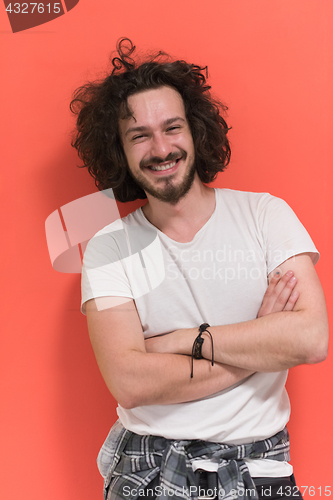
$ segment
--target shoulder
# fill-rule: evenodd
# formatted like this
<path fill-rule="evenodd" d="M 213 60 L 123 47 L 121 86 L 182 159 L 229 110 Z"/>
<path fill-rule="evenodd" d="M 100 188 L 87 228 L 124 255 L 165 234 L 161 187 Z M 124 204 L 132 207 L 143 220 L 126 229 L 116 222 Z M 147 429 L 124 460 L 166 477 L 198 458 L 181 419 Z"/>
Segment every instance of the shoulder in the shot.
<path fill-rule="evenodd" d="M 108 224 L 94 234 L 92 238 L 88 242 L 84 252 L 83 265 L 90 267 L 96 267 L 96 258 L 99 265 L 104 265 L 109 262 L 110 256 L 113 253 L 117 254 L 119 249 L 121 254 L 121 250 L 126 242 L 126 227 L 131 221 L 130 213 L 127 217 L 119 218 Z M 104 262 L 103 255 L 104 255 L 108 261 Z"/>
<path fill-rule="evenodd" d="M 133 212 L 130 213 L 126 216 L 121 218 L 120 216 L 115 220 L 111 222 L 95 233 L 92 239 L 96 237 L 122 230 L 127 226 L 133 225 L 139 225 L 144 223 L 144 218 L 142 214 L 141 207 Z"/>
<path fill-rule="evenodd" d="M 120 218 L 106 226 L 95 234 L 89 241 L 85 249 L 83 262 L 86 267 L 96 267 L 96 263 L 100 266 L 125 258 L 137 252 L 142 250 L 152 242 L 156 238 L 157 232 L 147 222 L 142 213 L 141 208 L 122 218 Z"/>
<path fill-rule="evenodd" d="M 228 189 L 227 187 L 222 189 L 216 189 L 216 196 L 219 202 L 223 203 L 231 209 L 238 207 L 238 208 L 247 210 L 256 211 L 260 214 L 264 210 L 271 207 L 273 208 L 277 206 L 288 206 L 286 202 L 283 200 L 266 192 L 252 192 Z"/>
<path fill-rule="evenodd" d="M 259 193 L 233 190 L 229 189 L 217 189 L 217 204 L 219 212 L 224 218 L 227 213 L 231 220 L 237 220 L 247 224 L 253 224 L 261 230 L 267 231 L 268 226 L 278 225 L 281 227 L 291 227 L 300 225 L 300 222 L 296 215 L 287 202 L 280 198 L 272 195 L 266 192 Z"/>
<path fill-rule="evenodd" d="M 254 202 L 264 199 L 276 198 L 269 193 L 265 192 L 252 192 L 237 190 L 226 188 L 215 188 L 215 190 L 217 197 L 227 200 L 233 200 L 241 202 L 247 202 L 245 201 Z"/>

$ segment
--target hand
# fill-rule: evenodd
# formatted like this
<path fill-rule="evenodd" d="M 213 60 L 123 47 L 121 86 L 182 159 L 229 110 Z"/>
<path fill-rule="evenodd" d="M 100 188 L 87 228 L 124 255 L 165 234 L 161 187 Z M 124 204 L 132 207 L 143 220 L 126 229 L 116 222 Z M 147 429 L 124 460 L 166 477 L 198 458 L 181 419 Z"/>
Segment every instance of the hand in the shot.
<path fill-rule="evenodd" d="M 287 311 L 292 311 L 299 296 L 299 293 L 294 289 L 297 283 L 297 279 L 294 275 L 293 271 L 288 271 L 282 276 L 280 272 L 276 271 L 271 278 L 258 313 L 257 318 L 276 312 Z"/>

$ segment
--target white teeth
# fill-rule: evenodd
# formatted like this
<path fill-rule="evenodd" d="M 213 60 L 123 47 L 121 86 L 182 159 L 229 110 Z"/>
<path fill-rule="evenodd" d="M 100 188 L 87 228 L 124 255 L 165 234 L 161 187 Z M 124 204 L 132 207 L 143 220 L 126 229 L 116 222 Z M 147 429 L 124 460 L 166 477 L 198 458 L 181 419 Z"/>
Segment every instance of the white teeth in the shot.
<path fill-rule="evenodd" d="M 167 164 L 162 165 L 158 165 L 150 166 L 149 168 L 155 171 L 161 171 L 169 169 L 175 166 L 178 160 L 177 161 Z"/>

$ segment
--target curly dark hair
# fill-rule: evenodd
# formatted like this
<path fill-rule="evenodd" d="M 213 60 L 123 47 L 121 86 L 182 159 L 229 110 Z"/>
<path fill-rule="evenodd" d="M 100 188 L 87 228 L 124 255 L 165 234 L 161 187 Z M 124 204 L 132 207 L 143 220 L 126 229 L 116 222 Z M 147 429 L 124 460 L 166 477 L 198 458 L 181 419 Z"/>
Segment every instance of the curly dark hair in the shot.
<path fill-rule="evenodd" d="M 202 182 L 209 183 L 215 179 L 218 173 L 223 171 L 230 161 L 230 146 L 227 138 L 228 126 L 221 115 L 228 109 L 225 105 L 210 96 L 210 86 L 206 83 L 207 67 L 189 64 L 182 60 L 172 61 L 168 55 L 162 52 L 139 64 L 131 57 L 136 48 L 128 38 L 121 38 L 117 44 L 117 56 L 112 59 L 112 72 L 103 81 L 90 82 L 75 91 L 70 106 L 71 111 L 77 116 L 77 129 L 72 144 L 77 150 L 89 172 L 94 177 L 96 186 L 100 189 L 112 188 L 116 199 L 123 202 L 146 198 L 145 192 L 136 183 L 130 174 L 119 133 L 119 119 L 132 116 L 127 104 L 128 97 L 138 92 L 166 86 L 172 87 L 181 95 L 194 143 L 196 159 L 196 169 Z"/>

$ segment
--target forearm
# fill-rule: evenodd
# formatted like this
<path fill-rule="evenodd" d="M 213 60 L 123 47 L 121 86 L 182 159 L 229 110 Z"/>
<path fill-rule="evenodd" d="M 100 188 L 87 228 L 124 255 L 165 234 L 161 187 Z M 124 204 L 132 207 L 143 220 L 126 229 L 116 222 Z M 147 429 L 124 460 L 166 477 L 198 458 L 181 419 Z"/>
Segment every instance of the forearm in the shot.
<path fill-rule="evenodd" d="M 140 406 L 163 404 L 172 404 L 200 399 L 226 389 L 251 375 L 253 371 L 216 363 L 212 366 L 209 360 L 194 360 L 193 378 L 190 377 L 191 371 L 191 357 L 184 355 L 152 353 L 145 353 L 132 351 L 126 355 L 122 363 L 121 377 L 119 378 L 106 370 L 101 370 L 105 380 L 111 392 L 120 405 L 128 409 Z"/>
<path fill-rule="evenodd" d="M 133 301 L 127 302 L 105 310 L 98 310 L 94 299 L 86 303 L 88 328 L 93 349 L 102 375 L 110 391 L 120 405 L 127 409 L 139 406 L 159 404 L 171 404 L 199 399 L 223 390 L 251 375 L 252 371 L 246 370 L 217 363 L 212 366 L 208 360 L 194 360 L 194 375 L 191 379 L 191 359 L 188 355 L 152 353 L 147 352 L 146 346 L 142 333 L 142 327 Z"/>
<path fill-rule="evenodd" d="M 212 334 L 216 340 L 216 359 L 222 362 L 249 369 L 265 372 L 281 371 L 305 363 L 316 363 L 325 359 L 325 341 L 320 332 L 324 325 L 312 324 L 312 319 L 295 312 L 280 312 L 244 323 L 212 328 Z M 204 357 L 209 356 L 209 342 L 205 342 Z"/>
<path fill-rule="evenodd" d="M 254 371 L 274 372 L 284 370 L 303 363 L 316 363 L 326 359 L 328 347 L 328 327 L 327 314 L 324 295 L 318 278 L 309 255 L 303 254 L 298 256 L 292 261 L 287 261 L 271 274 L 271 279 L 256 319 L 239 323 L 220 326 L 213 326 L 208 329 L 213 336 L 215 360 L 221 363 Z M 198 334 L 198 327 L 184 330 L 178 330 L 170 334 L 145 341 L 147 352 L 181 353 L 189 355 L 192 351 L 194 341 Z M 202 352 L 204 357 L 210 360 L 212 354 L 210 337 L 205 332 Z M 299 279 L 290 278 L 296 271 Z M 289 266 L 295 270 L 290 270 Z"/>
<path fill-rule="evenodd" d="M 303 363 L 315 363 L 325 359 L 327 348 L 327 324 L 325 319 L 313 318 L 302 311 L 288 312 L 284 311 L 242 323 L 218 326 L 208 328 L 212 335 L 214 344 L 214 358 L 218 362 L 254 371 L 271 372 L 284 370 Z M 172 334 L 177 343 L 178 352 L 185 354 L 190 354 L 194 340 L 198 333 L 197 329 L 179 330 Z M 202 351 L 204 358 L 211 359 L 212 354 L 210 337 L 205 333 Z"/>

